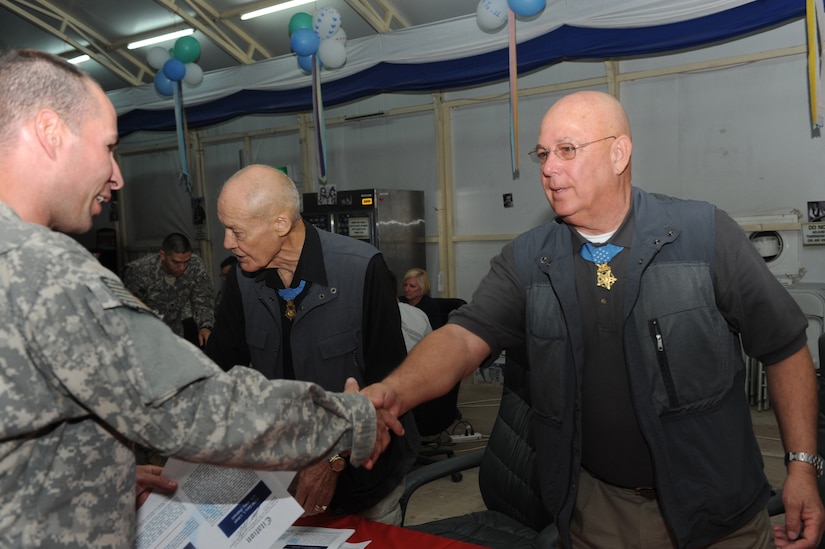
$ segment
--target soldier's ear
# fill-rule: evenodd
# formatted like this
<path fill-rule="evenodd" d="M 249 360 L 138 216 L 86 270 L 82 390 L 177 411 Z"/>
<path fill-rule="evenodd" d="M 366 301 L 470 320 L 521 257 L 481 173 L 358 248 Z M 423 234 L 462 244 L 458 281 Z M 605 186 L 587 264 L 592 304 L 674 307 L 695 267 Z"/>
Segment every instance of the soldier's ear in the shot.
<path fill-rule="evenodd" d="M 37 114 L 35 118 L 35 130 L 38 141 L 43 151 L 52 159 L 56 158 L 57 150 L 61 143 L 63 138 L 63 132 L 66 128 L 60 116 L 54 111 L 50 109 L 42 109 Z"/>

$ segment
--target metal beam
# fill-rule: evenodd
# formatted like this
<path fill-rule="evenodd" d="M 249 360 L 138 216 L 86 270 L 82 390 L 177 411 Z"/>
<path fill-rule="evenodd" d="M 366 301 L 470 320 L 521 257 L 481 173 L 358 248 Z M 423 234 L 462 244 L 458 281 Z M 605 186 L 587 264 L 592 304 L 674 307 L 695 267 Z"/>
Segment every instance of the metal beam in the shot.
<path fill-rule="evenodd" d="M 0 6 L 5 7 L 20 17 L 58 38 L 79 51 L 86 54 L 132 86 L 144 85 L 144 76 L 152 74 L 151 68 L 128 52 L 117 51 L 118 55 L 133 65 L 135 70 L 130 70 L 110 54 L 117 49 L 100 33 L 65 12 L 47 0 L 35 0 L 31 2 L 20 0 L 0 0 Z M 42 16 L 58 21 L 59 25 L 53 25 Z M 76 38 L 67 33 L 67 28 L 78 37 Z"/>
<path fill-rule="evenodd" d="M 247 52 L 250 57 L 254 57 L 254 52 L 257 51 L 265 59 L 271 58 L 272 54 L 261 44 L 252 37 L 231 20 L 232 17 L 226 15 L 219 12 L 206 0 L 185 0 L 194 5 L 200 6 L 204 11 L 208 13 L 209 18 L 214 21 L 219 21 L 232 32 L 247 43 Z"/>
<path fill-rule="evenodd" d="M 255 62 L 255 51 L 259 53 L 259 60 L 271 57 L 267 50 L 228 20 L 223 18 L 219 12 L 204 0 L 181 0 L 195 12 L 194 16 L 179 7 L 176 0 L 153 0 L 184 20 L 192 27 L 201 32 L 222 49 L 242 64 L 250 64 Z M 246 50 L 242 47 L 231 37 L 225 31 L 221 26 L 227 27 L 245 41 L 247 45 Z"/>
<path fill-rule="evenodd" d="M 381 33 L 390 32 L 394 30 L 411 26 L 407 20 L 397 12 L 394 5 L 386 0 L 346 0 L 346 3 L 362 17 L 376 32 Z"/>

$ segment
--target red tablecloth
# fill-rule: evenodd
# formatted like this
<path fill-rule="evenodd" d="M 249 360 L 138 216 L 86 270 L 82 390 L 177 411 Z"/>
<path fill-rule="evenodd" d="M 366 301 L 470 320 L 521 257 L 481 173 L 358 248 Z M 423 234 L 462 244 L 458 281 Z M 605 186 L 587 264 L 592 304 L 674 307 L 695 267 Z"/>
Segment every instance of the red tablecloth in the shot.
<path fill-rule="evenodd" d="M 371 540 L 367 549 L 480 549 L 480 546 L 408 529 L 367 520 L 357 516 L 316 515 L 311 517 L 301 518 L 294 525 L 344 529 L 356 529 L 347 541 L 353 543 Z"/>

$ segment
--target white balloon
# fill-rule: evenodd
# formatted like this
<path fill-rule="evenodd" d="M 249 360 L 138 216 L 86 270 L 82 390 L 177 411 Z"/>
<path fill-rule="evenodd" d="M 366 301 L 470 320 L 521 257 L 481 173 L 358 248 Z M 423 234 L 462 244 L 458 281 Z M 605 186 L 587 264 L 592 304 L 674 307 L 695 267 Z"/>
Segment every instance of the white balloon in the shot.
<path fill-rule="evenodd" d="M 508 15 L 508 7 L 507 0 L 480 0 L 477 10 L 477 23 L 482 30 L 491 31 L 499 29 L 506 23 Z"/>
<path fill-rule="evenodd" d="M 347 53 L 345 45 L 341 42 L 334 40 L 322 40 L 318 49 L 318 56 L 324 67 L 330 69 L 334 69 L 343 65 L 346 61 L 347 57 Z"/>
<path fill-rule="evenodd" d="M 322 40 L 332 37 L 341 27 L 341 17 L 339 13 L 336 9 L 329 7 L 323 7 L 315 11 L 313 19 L 313 29 L 317 36 Z"/>
<path fill-rule="evenodd" d="M 347 40 L 347 35 L 342 26 L 328 39 L 338 41 L 346 44 Z"/>
<path fill-rule="evenodd" d="M 185 65 L 186 69 L 185 75 L 183 81 L 187 84 L 191 86 L 196 86 L 200 84 L 203 80 L 204 76 L 202 68 L 198 64 L 194 63 L 188 63 Z"/>
<path fill-rule="evenodd" d="M 147 53 L 147 61 L 151 67 L 157 70 L 161 70 L 166 62 L 171 58 L 171 56 L 167 49 L 157 46 L 151 48 Z"/>

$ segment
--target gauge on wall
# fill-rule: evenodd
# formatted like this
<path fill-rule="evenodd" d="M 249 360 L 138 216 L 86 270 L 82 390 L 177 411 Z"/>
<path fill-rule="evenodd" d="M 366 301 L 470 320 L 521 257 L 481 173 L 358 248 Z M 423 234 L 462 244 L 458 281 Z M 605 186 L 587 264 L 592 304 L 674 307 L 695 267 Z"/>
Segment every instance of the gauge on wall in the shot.
<path fill-rule="evenodd" d="M 784 245 L 781 235 L 776 231 L 758 231 L 751 234 L 749 238 L 766 263 L 770 263 L 778 258 L 782 252 Z"/>

